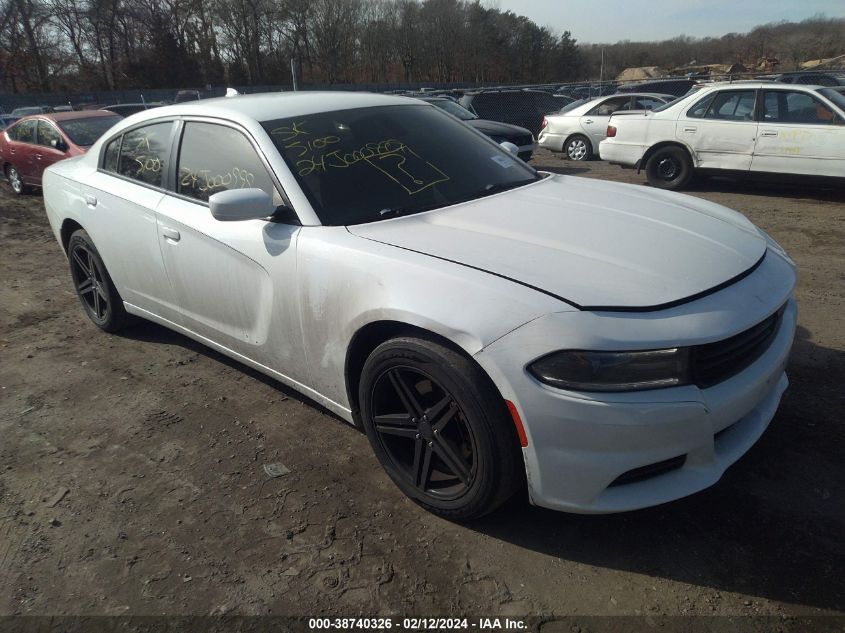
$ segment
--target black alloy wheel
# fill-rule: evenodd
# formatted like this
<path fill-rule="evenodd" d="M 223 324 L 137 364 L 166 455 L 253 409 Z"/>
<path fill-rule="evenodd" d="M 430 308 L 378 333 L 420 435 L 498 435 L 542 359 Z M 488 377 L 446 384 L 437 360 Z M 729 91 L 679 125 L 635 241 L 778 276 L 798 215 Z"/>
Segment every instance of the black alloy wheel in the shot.
<path fill-rule="evenodd" d="M 361 374 L 359 389 L 362 421 L 375 455 L 393 481 L 406 495 L 431 512 L 453 520 L 467 520 L 481 516 L 493 510 L 510 497 L 523 482 L 523 463 L 515 428 L 504 401 L 490 379 L 472 359 L 421 332 L 418 336 L 392 339 L 378 346 L 367 359 Z"/>
<path fill-rule="evenodd" d="M 68 257 L 75 290 L 86 313 L 93 323 L 105 331 L 114 332 L 128 325 L 129 317 L 124 309 L 123 302 L 113 283 L 99 254 L 88 234 L 83 230 L 78 230 L 72 234 L 68 244 Z"/>
<path fill-rule="evenodd" d="M 675 190 L 685 187 L 690 181 L 693 175 L 693 166 L 687 151 L 680 147 L 669 146 L 657 150 L 650 156 L 646 164 L 646 173 L 649 183 L 656 188 Z"/>
<path fill-rule="evenodd" d="M 373 421 L 380 441 L 395 467 L 421 494 L 446 499 L 456 499 L 465 493 L 471 486 L 476 474 L 475 459 L 477 452 L 476 443 L 463 411 L 450 393 L 438 382 L 417 368 L 397 366 L 383 372 L 377 379 L 373 387 Z"/>

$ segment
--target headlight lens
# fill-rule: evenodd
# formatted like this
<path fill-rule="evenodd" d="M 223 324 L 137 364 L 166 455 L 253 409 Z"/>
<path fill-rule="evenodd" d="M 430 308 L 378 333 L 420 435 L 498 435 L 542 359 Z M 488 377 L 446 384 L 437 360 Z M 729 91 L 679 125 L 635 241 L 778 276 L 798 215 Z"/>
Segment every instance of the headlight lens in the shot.
<path fill-rule="evenodd" d="M 543 383 L 563 389 L 585 391 L 615 392 L 654 389 L 690 384 L 690 348 L 671 348 L 657 350 L 612 352 L 571 350 L 555 352 L 539 359 L 529 366 L 529 372 Z"/>

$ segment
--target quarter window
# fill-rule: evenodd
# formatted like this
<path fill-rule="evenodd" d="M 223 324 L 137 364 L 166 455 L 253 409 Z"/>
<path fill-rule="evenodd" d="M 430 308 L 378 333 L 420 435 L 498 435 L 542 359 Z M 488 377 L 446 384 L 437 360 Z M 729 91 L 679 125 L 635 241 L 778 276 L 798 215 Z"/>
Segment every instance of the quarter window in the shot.
<path fill-rule="evenodd" d="M 240 132 L 229 127 L 210 123 L 186 122 L 178 162 L 177 193 L 206 202 L 213 193 L 240 188 L 260 188 L 269 194 L 279 206 L 282 201 L 268 173 L 249 140 Z"/>
<path fill-rule="evenodd" d="M 61 144 L 61 137 L 57 130 L 50 124 L 43 120 L 39 120 L 37 126 L 37 144 L 40 145 L 50 147 L 54 147 Z"/>
<path fill-rule="evenodd" d="M 791 91 L 766 91 L 764 95 L 763 120 L 769 123 L 787 123 L 829 125 L 836 123 L 836 115 L 829 107 L 805 92 Z"/>
<path fill-rule="evenodd" d="M 716 95 L 715 93 L 711 93 L 696 103 L 687 113 L 687 117 L 698 118 L 703 118 L 707 112 Z"/>
<path fill-rule="evenodd" d="M 118 168 L 118 174 L 146 184 L 161 187 L 163 180 L 163 175 L 168 166 L 170 147 L 171 122 L 155 124 L 130 131 L 124 135 L 119 155 Z"/>
<path fill-rule="evenodd" d="M 103 169 L 112 172 L 117 172 L 120 147 L 120 144 L 123 137 L 120 136 L 110 142 L 106 147 L 103 160 Z"/>

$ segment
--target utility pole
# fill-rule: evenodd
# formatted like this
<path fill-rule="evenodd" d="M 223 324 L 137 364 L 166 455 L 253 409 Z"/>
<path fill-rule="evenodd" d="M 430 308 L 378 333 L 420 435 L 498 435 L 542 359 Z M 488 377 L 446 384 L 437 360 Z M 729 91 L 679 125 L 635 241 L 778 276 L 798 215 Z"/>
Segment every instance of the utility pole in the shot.
<path fill-rule="evenodd" d="M 292 78 L 293 90 L 298 92 L 298 87 L 296 70 L 296 66 L 294 58 L 291 58 L 290 63 Z"/>

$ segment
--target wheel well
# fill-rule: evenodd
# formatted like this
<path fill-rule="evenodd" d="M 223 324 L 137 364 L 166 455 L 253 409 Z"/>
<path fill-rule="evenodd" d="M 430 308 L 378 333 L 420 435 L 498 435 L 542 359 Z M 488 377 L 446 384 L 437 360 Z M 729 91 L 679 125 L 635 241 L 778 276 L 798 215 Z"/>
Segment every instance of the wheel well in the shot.
<path fill-rule="evenodd" d="M 75 221 L 67 218 L 62 224 L 60 232 L 62 247 L 67 254 L 68 244 L 71 236 L 74 232 L 83 228 L 80 224 Z"/>
<path fill-rule="evenodd" d="M 360 425 L 360 412 L 358 396 L 361 372 L 368 357 L 377 347 L 388 340 L 402 336 L 412 336 L 416 335 L 434 340 L 458 353 L 466 355 L 465 351 L 452 341 L 429 330 L 399 321 L 386 320 L 373 322 L 364 326 L 354 334 L 347 350 L 345 368 L 345 376 L 348 396 L 355 424 Z"/>
<path fill-rule="evenodd" d="M 580 132 L 576 132 L 567 136 L 564 140 L 561 151 L 565 151 L 565 149 L 570 140 L 576 137 L 580 137 L 584 138 L 588 145 L 590 149 L 591 155 L 594 151 L 593 145 L 591 139 L 585 134 Z"/>
<path fill-rule="evenodd" d="M 688 147 L 684 144 L 672 141 L 667 141 L 656 144 L 648 149 L 640 160 L 638 167 L 638 172 L 643 169 L 652 155 L 658 150 L 667 147 L 676 147 L 681 149 L 687 153 L 690 159 L 691 164 L 695 167 L 695 161 Z"/>

